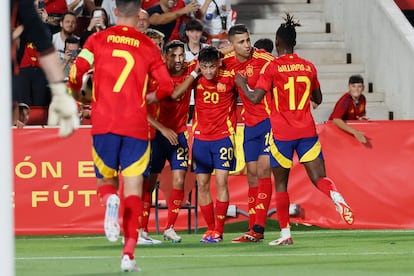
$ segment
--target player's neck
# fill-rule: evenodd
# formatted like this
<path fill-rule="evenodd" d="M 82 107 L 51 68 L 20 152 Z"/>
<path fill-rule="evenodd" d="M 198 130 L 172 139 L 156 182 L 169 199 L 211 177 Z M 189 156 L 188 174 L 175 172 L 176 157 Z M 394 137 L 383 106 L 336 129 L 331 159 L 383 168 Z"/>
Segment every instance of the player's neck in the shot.
<path fill-rule="evenodd" d="M 116 25 L 119 25 L 133 27 L 135 28 L 137 26 L 137 22 L 136 18 L 132 17 L 133 18 L 127 17 L 118 17 Z"/>

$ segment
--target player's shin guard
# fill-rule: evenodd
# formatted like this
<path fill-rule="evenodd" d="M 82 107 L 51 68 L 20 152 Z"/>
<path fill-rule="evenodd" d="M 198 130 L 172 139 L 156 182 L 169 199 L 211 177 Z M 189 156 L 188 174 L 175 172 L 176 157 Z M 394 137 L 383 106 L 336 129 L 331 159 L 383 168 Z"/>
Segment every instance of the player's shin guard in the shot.
<path fill-rule="evenodd" d="M 290 203 L 289 196 L 287 192 L 276 192 L 275 198 L 276 202 L 277 216 L 279 223 L 281 229 L 290 227 L 289 226 L 289 207 Z"/>
<path fill-rule="evenodd" d="M 134 256 L 134 251 L 138 237 L 139 219 L 142 214 L 142 202 L 140 197 L 136 195 L 131 195 L 126 197 L 124 201 L 123 228 L 124 228 L 125 242 L 123 251 L 123 255 L 128 254 L 133 260 Z"/>
<path fill-rule="evenodd" d="M 106 203 L 109 196 L 113 194 L 117 194 L 117 190 L 113 185 L 109 184 L 106 184 L 97 188 L 98 196 L 101 202 L 105 207 L 106 205 Z"/>
<path fill-rule="evenodd" d="M 224 231 L 224 225 L 227 214 L 227 210 L 229 205 L 229 202 L 222 202 L 218 200 L 216 200 L 216 225 L 215 230 L 218 232 L 222 234 Z"/>
<path fill-rule="evenodd" d="M 319 179 L 318 178 L 317 184 L 318 185 L 316 185 L 318 189 L 329 197 L 330 197 L 331 193 L 331 191 L 337 191 L 337 189 L 334 183 L 330 178 L 324 177 Z"/>
<path fill-rule="evenodd" d="M 249 187 L 248 190 L 248 197 L 249 223 L 248 229 L 252 229 L 252 228 L 256 221 L 256 212 L 255 208 L 256 206 L 256 202 L 258 191 L 258 187 Z"/>
<path fill-rule="evenodd" d="M 184 195 L 184 190 L 180 190 L 176 189 L 173 188 L 170 194 L 168 201 L 168 215 L 167 224 L 165 230 L 169 229 L 170 227 L 174 225 L 177 219 L 180 209 Z"/>
<path fill-rule="evenodd" d="M 256 214 L 256 220 L 255 224 L 260 226 L 264 228 L 266 223 L 267 215 L 268 210 L 270 205 L 272 194 L 272 187 L 271 178 L 263 178 L 258 180 L 258 193 L 256 201 L 256 208 L 255 206 Z"/>
<path fill-rule="evenodd" d="M 213 231 L 215 228 L 214 208 L 213 202 L 210 203 L 204 206 L 200 206 L 200 209 L 203 216 L 206 222 L 208 229 L 209 230 Z"/>

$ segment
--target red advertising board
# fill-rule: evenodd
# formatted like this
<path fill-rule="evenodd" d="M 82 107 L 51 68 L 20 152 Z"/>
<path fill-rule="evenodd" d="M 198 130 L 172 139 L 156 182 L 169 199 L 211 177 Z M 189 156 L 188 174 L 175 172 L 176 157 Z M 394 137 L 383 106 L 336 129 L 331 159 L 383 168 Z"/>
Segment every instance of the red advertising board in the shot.
<path fill-rule="evenodd" d="M 292 218 L 293 222 L 331 228 L 377 229 L 382 228 L 414 228 L 414 209 L 410 207 L 414 199 L 414 171 L 411 166 L 414 162 L 414 121 L 374 121 L 372 122 L 355 122 L 354 126 L 364 132 L 370 141 L 368 146 L 361 144 L 351 136 L 346 134 L 330 123 L 322 124 L 317 126 L 326 162 L 328 177 L 334 180 L 338 188 L 353 209 L 355 217 L 355 225 L 349 226 L 342 222 L 330 199 L 316 189 L 308 179 L 305 170 L 296 160 L 290 174 L 289 189 L 291 203 L 299 204 L 303 212 L 300 217 Z M 103 233 L 102 225 L 104 210 L 97 197 L 91 152 L 90 128 L 82 128 L 69 138 L 59 138 L 55 128 L 35 128 L 13 129 L 13 155 L 15 230 L 15 234 L 42 234 Z M 246 177 L 242 170 L 229 177 L 230 203 L 247 212 L 247 184 Z M 168 166 L 160 177 L 161 188 L 164 198 L 168 195 L 170 176 Z M 187 229 L 187 213 L 182 210 L 176 227 L 179 230 Z M 190 173 L 186 182 L 186 192 L 195 182 L 195 176 Z M 161 228 L 166 222 L 166 211 L 161 210 L 159 219 Z M 229 218 L 228 222 L 247 220 L 240 214 L 237 218 Z M 155 225 L 154 216 L 151 214 L 150 231 L 154 230 Z M 200 214 L 199 227 L 204 227 L 205 223 Z M 214 195 L 214 176 L 211 187 Z M 271 208 L 276 206 L 273 200 Z M 239 143 L 241 138 L 239 128 Z"/>

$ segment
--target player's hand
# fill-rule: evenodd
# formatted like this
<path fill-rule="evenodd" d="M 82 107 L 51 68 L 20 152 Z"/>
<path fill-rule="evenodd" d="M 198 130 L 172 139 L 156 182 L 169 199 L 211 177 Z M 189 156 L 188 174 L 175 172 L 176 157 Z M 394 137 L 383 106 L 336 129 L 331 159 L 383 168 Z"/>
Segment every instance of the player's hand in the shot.
<path fill-rule="evenodd" d="M 312 109 L 316 109 L 319 105 L 315 102 L 314 101 L 310 101 Z"/>
<path fill-rule="evenodd" d="M 80 122 L 78 115 L 78 108 L 74 99 L 74 98 L 67 94 L 66 89 L 66 84 L 62 82 L 60 83 L 55 83 L 49 84 L 52 92 L 52 99 L 51 103 L 49 107 L 48 120 L 48 126 L 55 126 L 59 125 L 59 136 L 64 137 L 70 136 L 79 126 Z"/>
<path fill-rule="evenodd" d="M 157 103 L 159 102 L 156 96 L 156 92 L 150 92 L 152 93 L 148 93 L 146 96 L 146 100 L 147 104 L 152 104 Z"/>
<path fill-rule="evenodd" d="M 171 145 L 178 145 L 178 135 L 172 129 L 163 127 L 165 128 L 160 129 L 161 134 L 169 141 Z"/>
<path fill-rule="evenodd" d="M 238 86 L 243 87 L 247 84 L 247 78 L 245 74 L 242 75 L 240 72 L 238 72 L 235 78 L 235 81 Z"/>

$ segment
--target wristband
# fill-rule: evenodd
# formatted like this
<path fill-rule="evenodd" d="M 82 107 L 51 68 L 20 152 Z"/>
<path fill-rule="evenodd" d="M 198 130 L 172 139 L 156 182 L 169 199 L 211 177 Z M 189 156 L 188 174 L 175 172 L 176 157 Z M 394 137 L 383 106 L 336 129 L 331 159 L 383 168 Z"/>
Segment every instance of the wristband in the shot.
<path fill-rule="evenodd" d="M 193 71 L 189 74 L 195 79 L 197 78 L 199 74 L 195 71 Z"/>

